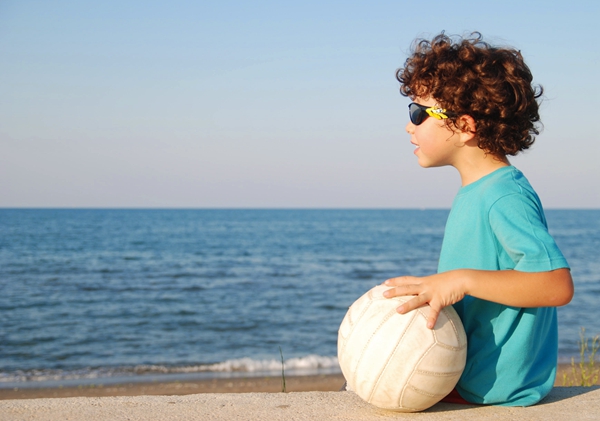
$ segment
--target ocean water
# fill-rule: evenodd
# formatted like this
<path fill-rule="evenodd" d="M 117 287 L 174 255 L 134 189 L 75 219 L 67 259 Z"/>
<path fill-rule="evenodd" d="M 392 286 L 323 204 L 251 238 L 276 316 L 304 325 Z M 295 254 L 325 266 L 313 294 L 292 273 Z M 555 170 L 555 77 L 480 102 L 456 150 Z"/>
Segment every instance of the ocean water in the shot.
<path fill-rule="evenodd" d="M 309 374 L 339 371 L 336 356 L 337 329 L 349 305 L 365 291 L 388 278 L 401 275 L 426 275 L 435 272 L 448 210 L 104 210 L 0 209 L 0 387 L 19 387 L 191 376 L 207 377 L 281 373 L 281 357 L 285 360 L 286 374 Z M 548 227 L 571 265 L 577 291 L 571 304 L 559 309 L 559 355 L 564 362 L 579 355 L 578 343 L 580 328 L 585 326 L 588 336 L 600 334 L 600 210 L 547 210 Z"/>

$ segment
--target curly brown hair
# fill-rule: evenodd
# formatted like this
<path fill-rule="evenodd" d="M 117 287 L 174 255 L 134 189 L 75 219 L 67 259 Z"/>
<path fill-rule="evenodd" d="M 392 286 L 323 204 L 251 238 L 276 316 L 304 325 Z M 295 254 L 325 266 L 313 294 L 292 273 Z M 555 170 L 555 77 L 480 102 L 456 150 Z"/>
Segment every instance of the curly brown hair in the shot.
<path fill-rule="evenodd" d="M 414 41 L 411 54 L 402 68 L 397 70 L 396 77 L 401 84 L 400 93 L 412 99 L 432 97 L 437 100 L 439 105 L 452 113 L 445 122 L 460 130 L 466 129 L 459 126 L 458 120 L 461 115 L 470 115 L 476 121 L 476 137 L 480 148 L 495 156 L 515 155 L 531 146 L 539 132 L 537 125 L 540 121 L 538 99 L 543 95 L 543 87 L 532 85 L 533 77 L 520 52 L 512 48 L 494 47 L 483 41 L 481 33 L 475 32 L 466 38 L 446 36 L 443 32 L 431 40 L 419 39 Z"/>

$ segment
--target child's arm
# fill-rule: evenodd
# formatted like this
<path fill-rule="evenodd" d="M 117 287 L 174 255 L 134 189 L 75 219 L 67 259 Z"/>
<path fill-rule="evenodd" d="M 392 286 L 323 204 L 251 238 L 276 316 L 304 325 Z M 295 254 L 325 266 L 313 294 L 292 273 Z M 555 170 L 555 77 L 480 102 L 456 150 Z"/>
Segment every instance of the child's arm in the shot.
<path fill-rule="evenodd" d="M 430 317 L 427 323 L 427 327 L 432 329 L 442 308 L 457 302 L 467 295 L 513 307 L 549 307 L 565 305 L 571 301 L 574 291 L 573 283 L 569 269 L 564 268 L 546 272 L 524 272 L 513 270 L 491 271 L 464 269 L 459 269 L 424 277 L 415 277 L 407 276 L 387 279 L 384 284 L 393 288 L 385 292 L 386 297 L 413 295 L 416 297 L 405 303 L 398 308 L 398 312 L 403 314 L 428 303 L 431 308 Z"/>

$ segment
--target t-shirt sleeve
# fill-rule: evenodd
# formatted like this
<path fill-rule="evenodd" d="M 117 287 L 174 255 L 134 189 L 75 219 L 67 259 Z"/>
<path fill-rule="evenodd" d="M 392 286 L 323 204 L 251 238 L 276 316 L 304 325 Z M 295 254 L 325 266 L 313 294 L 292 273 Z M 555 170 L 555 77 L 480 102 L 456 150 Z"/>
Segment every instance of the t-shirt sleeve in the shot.
<path fill-rule="evenodd" d="M 534 200 L 522 194 L 516 193 L 502 197 L 493 204 L 489 212 L 489 222 L 496 240 L 496 245 L 500 261 L 501 269 L 512 269 L 527 272 L 540 272 L 570 267 L 548 230 L 542 215 L 541 206 Z"/>

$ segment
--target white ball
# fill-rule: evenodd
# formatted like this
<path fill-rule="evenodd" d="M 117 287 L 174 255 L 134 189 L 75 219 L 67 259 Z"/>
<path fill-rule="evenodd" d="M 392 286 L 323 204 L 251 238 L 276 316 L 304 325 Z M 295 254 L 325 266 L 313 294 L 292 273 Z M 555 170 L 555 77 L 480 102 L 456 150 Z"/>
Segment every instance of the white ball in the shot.
<path fill-rule="evenodd" d="M 352 304 L 341 324 L 338 335 L 338 357 L 341 369 L 350 388 L 365 401 L 381 408 L 404 412 L 422 411 L 437 403 L 455 387 L 465 367 L 467 339 L 462 323 L 451 305 L 441 311 L 433 330 L 427 328 L 425 323 L 431 307 L 426 305 L 402 315 L 396 312 L 396 308 L 414 297 L 410 296 L 387 299 L 382 294 L 391 287 L 380 285 L 373 288 Z"/>

